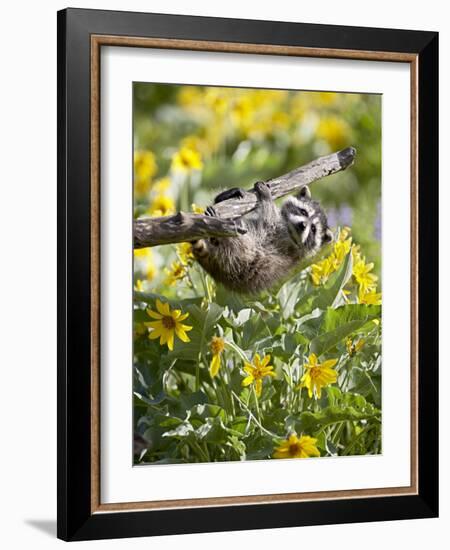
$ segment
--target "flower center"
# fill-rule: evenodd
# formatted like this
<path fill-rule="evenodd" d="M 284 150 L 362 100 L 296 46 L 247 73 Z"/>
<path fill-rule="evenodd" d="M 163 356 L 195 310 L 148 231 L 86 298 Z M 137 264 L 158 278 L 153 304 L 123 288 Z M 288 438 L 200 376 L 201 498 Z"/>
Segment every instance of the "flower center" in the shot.
<path fill-rule="evenodd" d="M 165 315 L 162 319 L 162 323 L 165 328 L 168 329 L 174 329 L 176 325 L 175 321 L 172 317 L 166 316 Z"/>
<path fill-rule="evenodd" d="M 320 368 L 318 367 L 314 367 L 310 369 L 310 377 L 313 379 L 315 379 L 319 377 L 320 375 Z"/>
<path fill-rule="evenodd" d="M 289 446 L 289 451 L 290 455 L 295 456 L 300 450 L 300 446 L 298 443 L 294 443 Z"/>
<path fill-rule="evenodd" d="M 254 372 L 253 375 L 255 380 L 263 378 L 263 373 L 261 367 L 256 367 Z"/>
<path fill-rule="evenodd" d="M 222 338 L 217 337 L 213 337 L 211 343 L 211 351 L 213 355 L 217 355 L 223 352 L 224 348 L 224 342 Z"/>

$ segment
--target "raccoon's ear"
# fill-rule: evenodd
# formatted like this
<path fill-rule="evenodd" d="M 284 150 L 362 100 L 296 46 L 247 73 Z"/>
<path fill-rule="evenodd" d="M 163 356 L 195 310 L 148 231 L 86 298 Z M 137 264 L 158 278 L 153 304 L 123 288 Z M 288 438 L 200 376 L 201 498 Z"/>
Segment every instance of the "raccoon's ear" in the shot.
<path fill-rule="evenodd" d="M 334 240 L 334 236 L 332 231 L 328 228 L 325 233 L 323 239 L 323 243 L 326 244 L 330 243 Z"/>
<path fill-rule="evenodd" d="M 306 185 L 305 184 L 300 190 L 297 196 L 299 197 L 297 198 L 306 198 L 310 199 L 311 197 L 311 193 L 308 186 Z"/>

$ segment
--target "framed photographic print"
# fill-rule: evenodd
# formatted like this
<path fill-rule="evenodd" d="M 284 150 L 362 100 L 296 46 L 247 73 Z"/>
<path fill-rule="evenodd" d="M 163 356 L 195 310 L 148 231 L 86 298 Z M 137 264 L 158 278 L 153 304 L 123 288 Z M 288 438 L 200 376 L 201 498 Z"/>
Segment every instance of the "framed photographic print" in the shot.
<path fill-rule="evenodd" d="M 74 9 L 58 12 L 58 264 L 59 268 L 58 431 L 58 537 L 75 540 L 430 517 L 438 515 L 437 233 L 438 33 Z"/>

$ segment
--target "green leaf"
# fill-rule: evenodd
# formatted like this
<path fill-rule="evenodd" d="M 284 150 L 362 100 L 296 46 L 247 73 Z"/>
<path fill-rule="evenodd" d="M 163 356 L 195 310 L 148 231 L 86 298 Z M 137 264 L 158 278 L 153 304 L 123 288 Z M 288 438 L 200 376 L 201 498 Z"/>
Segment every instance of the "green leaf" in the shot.
<path fill-rule="evenodd" d="M 179 439 L 185 438 L 194 433 L 194 429 L 192 425 L 188 421 L 184 421 L 178 426 L 175 429 L 165 432 L 162 437 L 171 437 Z"/>
<path fill-rule="evenodd" d="M 288 319 L 293 313 L 297 303 L 298 303 L 300 294 L 304 294 L 304 292 L 300 292 L 305 289 L 305 282 L 302 280 L 292 282 L 292 281 L 285 283 L 278 292 L 277 297 L 280 303 L 282 314 L 284 319 Z"/>
<path fill-rule="evenodd" d="M 308 435 L 314 434 L 318 429 L 331 424 L 344 421 L 359 421 L 374 418 L 378 418 L 379 412 L 374 408 L 370 407 L 365 411 L 361 411 L 352 406 L 341 407 L 333 406 L 329 406 L 317 412 L 305 411 L 301 413 L 295 422 L 295 428 L 298 433 L 304 433 Z"/>
<path fill-rule="evenodd" d="M 205 423 L 196 430 L 196 435 L 199 440 L 203 439 L 210 443 L 217 444 L 223 444 L 227 439 L 229 434 L 229 430 L 227 430 L 223 424 L 222 420 L 218 417 L 214 418 L 207 418 Z"/>
<path fill-rule="evenodd" d="M 351 277 L 353 265 L 351 250 L 347 255 L 339 268 L 329 279 L 323 286 L 313 288 L 307 292 L 305 292 L 295 305 L 296 314 L 304 315 L 315 309 L 319 309 L 323 310 L 329 307 L 336 307 L 341 297 L 341 292 Z"/>
<path fill-rule="evenodd" d="M 198 360 L 199 354 L 206 351 L 206 346 L 212 336 L 217 323 L 221 317 L 223 312 L 223 308 L 214 303 L 210 303 L 206 311 L 196 305 L 189 305 L 184 308 L 184 312 L 188 312 L 189 315 L 183 323 L 194 328 L 187 333 L 191 342 L 185 343 L 176 338 L 173 352 L 169 354 L 171 358 L 180 358 L 186 360 Z"/>
<path fill-rule="evenodd" d="M 381 314 L 381 306 L 370 306 L 355 304 L 350 304 L 336 309 L 328 308 L 324 316 L 319 335 L 312 339 L 310 347 L 310 351 L 319 356 L 326 352 L 338 344 L 342 340 L 365 325 L 369 321 L 380 318 Z"/>
<path fill-rule="evenodd" d="M 317 297 L 312 307 L 315 308 L 325 309 L 329 306 L 336 307 L 336 303 L 340 297 L 341 291 L 351 277 L 353 265 L 351 250 L 338 270 L 327 282 L 324 286 L 322 292 Z"/>
<path fill-rule="evenodd" d="M 335 309 L 328 308 L 323 319 L 322 329 L 327 332 L 331 331 L 349 322 L 357 320 L 366 321 L 381 317 L 381 306 L 370 306 L 362 304 L 349 304 Z"/>
<path fill-rule="evenodd" d="M 134 395 L 137 399 L 141 401 L 147 405 L 151 405 L 152 406 L 161 404 L 167 397 L 165 393 L 166 392 L 161 391 L 156 397 L 152 399 L 145 396 L 135 391 Z"/>
<path fill-rule="evenodd" d="M 200 391 L 196 392 L 190 393 L 185 393 L 180 396 L 180 406 L 186 410 L 190 409 L 196 405 L 202 405 L 208 402 L 208 398 L 205 393 Z"/>
<path fill-rule="evenodd" d="M 216 290 L 216 296 L 215 298 L 217 303 L 224 308 L 227 307 L 235 313 L 239 313 L 243 309 L 249 307 L 246 302 L 245 298 L 241 295 L 235 292 L 227 290 L 221 285 L 217 285 Z"/>

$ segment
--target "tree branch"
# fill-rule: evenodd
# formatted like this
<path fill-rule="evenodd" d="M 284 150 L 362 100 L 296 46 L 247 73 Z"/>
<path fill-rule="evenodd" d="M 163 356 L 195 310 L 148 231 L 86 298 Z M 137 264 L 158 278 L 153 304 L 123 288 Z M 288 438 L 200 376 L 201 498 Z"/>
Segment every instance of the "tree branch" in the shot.
<path fill-rule="evenodd" d="M 243 199 L 230 199 L 213 205 L 218 217 L 209 217 L 204 215 L 181 213 L 171 216 L 155 218 L 141 218 L 134 221 L 134 248 L 141 248 L 173 243 L 191 241 L 206 237 L 225 237 L 236 236 L 246 232 L 235 220 L 255 208 L 257 201 L 255 191 L 245 191 Z M 272 197 L 276 199 L 293 192 L 317 180 L 345 169 L 353 163 L 356 153 L 352 146 L 343 150 L 317 159 L 288 173 L 266 182 L 271 189 Z"/>

